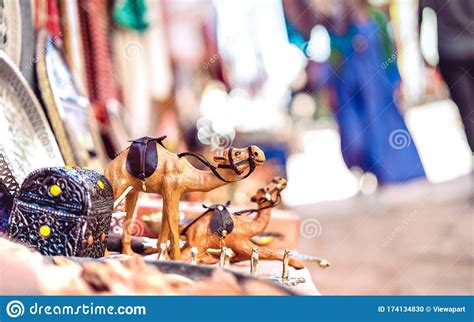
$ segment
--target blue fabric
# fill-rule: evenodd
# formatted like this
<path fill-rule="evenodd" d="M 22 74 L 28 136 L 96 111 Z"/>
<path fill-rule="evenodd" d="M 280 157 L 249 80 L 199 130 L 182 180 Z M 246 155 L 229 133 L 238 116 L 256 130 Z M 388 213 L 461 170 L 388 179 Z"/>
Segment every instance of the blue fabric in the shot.
<path fill-rule="evenodd" d="M 381 45 L 377 25 L 370 21 L 362 24 L 352 25 L 344 35 L 331 34 L 331 46 L 337 59 L 334 74 L 331 78 L 338 100 L 338 106 L 336 110 L 336 118 L 340 128 L 342 155 L 348 167 L 357 166 L 376 175 L 380 183 L 395 183 L 402 182 L 425 175 L 416 147 L 394 100 L 394 89 L 398 85 L 400 78 L 395 60 L 389 64 L 395 65 L 388 68 L 383 66 L 388 63 L 381 53 Z M 358 46 L 362 42 L 359 50 L 355 50 Z"/>

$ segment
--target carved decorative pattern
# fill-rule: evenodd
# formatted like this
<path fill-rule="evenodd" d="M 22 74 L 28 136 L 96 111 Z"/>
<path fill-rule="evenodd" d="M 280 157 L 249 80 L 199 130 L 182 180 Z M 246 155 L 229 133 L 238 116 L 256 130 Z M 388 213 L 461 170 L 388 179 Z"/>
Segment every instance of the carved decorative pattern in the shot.
<path fill-rule="evenodd" d="M 32 172 L 24 182 L 15 200 L 10 218 L 8 231 L 10 238 L 37 248 L 40 252 L 46 255 L 57 255 L 91 257 L 102 257 L 105 250 L 107 237 L 110 225 L 113 205 L 113 195 L 111 186 L 105 177 L 92 170 L 80 170 L 60 168 L 44 168 Z M 39 229 L 44 225 L 49 226 L 51 233 L 47 236 L 42 236 Z M 53 184 L 60 187 L 60 193 L 56 196 L 51 193 L 50 188 Z M 103 182 L 103 190 L 98 186 L 98 180 Z"/>
<path fill-rule="evenodd" d="M 9 163 L 6 157 L 2 154 L 1 147 L 0 148 L 0 181 L 5 185 L 9 192 L 13 195 L 17 193 L 19 189 L 19 185 L 14 176 L 10 168 Z"/>
<path fill-rule="evenodd" d="M 14 195 L 18 192 L 19 186 L 12 173 L 9 166 L 9 163 L 6 158 L 2 153 L 1 145 L 0 148 L 0 233 L 5 233 L 6 232 Z"/>

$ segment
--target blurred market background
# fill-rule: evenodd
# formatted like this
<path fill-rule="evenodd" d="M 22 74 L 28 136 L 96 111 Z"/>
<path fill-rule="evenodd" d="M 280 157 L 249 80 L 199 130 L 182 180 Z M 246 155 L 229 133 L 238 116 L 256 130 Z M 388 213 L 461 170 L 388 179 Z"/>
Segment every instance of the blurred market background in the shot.
<path fill-rule="evenodd" d="M 167 135 L 166 146 L 176 152 L 190 150 L 209 155 L 230 146 L 259 145 L 267 155 L 267 162 L 248 179 L 205 195 L 187 195 L 187 201 L 206 202 L 231 200 L 236 205 L 247 203 L 251 194 L 276 174 L 288 179 L 288 187 L 283 194 L 283 210 L 299 217 L 298 250 L 303 253 L 327 258 L 333 265 L 324 271 L 309 263 L 316 286 L 322 294 L 472 294 L 474 290 L 473 267 L 473 160 L 472 149 L 474 114 L 474 5 L 473 1 L 361 0 L 264 0 L 254 1 L 160 0 L 81 1 L 75 0 L 34 0 L 32 22 L 35 28 L 45 27 L 64 52 L 74 77 L 79 80 L 92 105 L 108 157 L 112 158 L 130 144 L 127 140 L 138 137 Z"/>

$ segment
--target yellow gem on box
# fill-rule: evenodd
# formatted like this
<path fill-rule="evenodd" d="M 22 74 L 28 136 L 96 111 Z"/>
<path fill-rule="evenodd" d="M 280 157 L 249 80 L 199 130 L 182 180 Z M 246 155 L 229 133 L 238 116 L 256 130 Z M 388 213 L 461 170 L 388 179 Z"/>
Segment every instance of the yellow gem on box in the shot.
<path fill-rule="evenodd" d="M 61 192 L 61 188 L 57 185 L 55 184 L 50 186 L 49 191 L 50 192 L 52 196 L 56 196 L 60 195 L 62 191 Z"/>
<path fill-rule="evenodd" d="M 98 181 L 97 183 L 100 189 L 103 190 L 105 186 L 104 185 L 103 181 L 99 180 Z"/>
<path fill-rule="evenodd" d="M 39 228 L 39 232 L 42 237 L 49 237 L 51 232 L 51 230 L 49 226 L 45 225 L 44 225 Z"/>

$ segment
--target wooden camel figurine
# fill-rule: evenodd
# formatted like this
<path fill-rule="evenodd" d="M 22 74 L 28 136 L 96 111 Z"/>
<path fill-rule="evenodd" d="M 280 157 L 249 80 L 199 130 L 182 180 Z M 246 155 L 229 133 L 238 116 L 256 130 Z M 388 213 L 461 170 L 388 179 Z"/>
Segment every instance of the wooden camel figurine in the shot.
<path fill-rule="evenodd" d="M 133 141 L 132 145 L 121 153 L 107 165 L 105 176 L 110 182 L 113 189 L 115 201 L 120 200 L 125 196 L 125 206 L 126 216 L 124 222 L 122 242 L 122 253 L 132 255 L 131 242 L 131 225 L 136 204 L 140 192 L 161 194 L 163 201 L 163 219 L 158 244 L 170 241 L 170 259 L 180 260 L 180 244 L 178 228 L 179 222 L 179 203 L 182 193 L 199 191 L 207 192 L 233 182 L 246 178 L 254 169 L 265 161 L 265 156 L 262 150 L 256 146 L 250 146 L 246 148 L 231 148 L 225 149 L 222 155 L 214 155 L 214 162 L 218 163 L 215 167 L 201 156 L 191 153 L 176 154 L 167 150 L 162 143 L 165 137 L 157 138 L 144 137 Z M 210 169 L 207 171 L 196 169 L 184 156 L 192 156 L 197 158 Z"/>
<path fill-rule="evenodd" d="M 280 193 L 286 188 L 287 182 L 284 178 L 276 177 L 263 188 L 258 190 L 256 194 L 251 200 L 257 203 L 258 207 L 257 214 L 252 220 L 241 216 L 231 215 L 233 223 L 232 231 L 224 237 L 225 246 L 232 249 L 236 255 L 234 261 L 251 259 L 252 251 L 256 246 L 249 238 L 263 233 L 269 222 L 272 208 L 280 202 Z M 216 234 L 211 231 L 211 218 L 213 215 L 213 211 L 206 211 L 205 213 L 192 222 L 182 230 L 182 234 L 187 237 L 187 242 L 182 251 L 183 256 L 183 260 L 190 260 L 191 256 L 191 248 L 196 246 L 198 253 L 198 262 L 206 264 L 213 264 L 218 260 L 206 252 L 208 248 L 220 248 L 222 245 L 222 237 Z M 267 247 L 258 247 L 259 259 L 283 260 L 284 253 L 276 251 Z M 303 268 L 304 264 L 296 258 L 289 258 L 289 264 L 298 269 Z"/>

